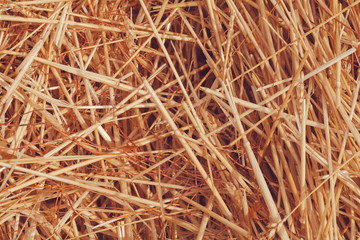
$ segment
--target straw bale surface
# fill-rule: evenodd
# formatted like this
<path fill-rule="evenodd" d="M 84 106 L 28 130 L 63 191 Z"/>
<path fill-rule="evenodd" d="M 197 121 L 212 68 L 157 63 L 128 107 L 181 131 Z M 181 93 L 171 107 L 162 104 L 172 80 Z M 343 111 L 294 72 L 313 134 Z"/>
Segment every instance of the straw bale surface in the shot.
<path fill-rule="evenodd" d="M 209 0 L 195 1 L 163 0 L 37 0 L 19 1 L 1 0 L 0 8 L 0 239 L 302 239 L 357 239 L 360 228 L 360 178 L 360 136 L 358 63 L 360 31 L 360 1 L 288 0 Z"/>

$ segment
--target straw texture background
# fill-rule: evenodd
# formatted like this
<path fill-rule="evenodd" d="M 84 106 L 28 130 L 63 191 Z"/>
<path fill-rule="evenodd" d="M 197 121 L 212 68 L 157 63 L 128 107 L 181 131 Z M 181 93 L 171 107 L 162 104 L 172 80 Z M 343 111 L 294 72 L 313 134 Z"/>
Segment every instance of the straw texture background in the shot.
<path fill-rule="evenodd" d="M 205 0 L 199 1 L 157 0 L 40 0 L 18 1 L 1 0 L 0 8 L 0 239 L 267 239 L 357 239 L 360 228 L 360 167 L 359 69 L 360 1 L 286 0 Z"/>

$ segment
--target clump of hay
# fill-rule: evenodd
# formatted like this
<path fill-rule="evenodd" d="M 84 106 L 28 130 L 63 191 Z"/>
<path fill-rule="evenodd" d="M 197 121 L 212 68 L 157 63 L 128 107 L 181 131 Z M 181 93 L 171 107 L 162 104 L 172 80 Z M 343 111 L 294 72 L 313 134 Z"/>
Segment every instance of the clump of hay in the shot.
<path fill-rule="evenodd" d="M 333 1 L 330 5 L 325 1 L 212 1 L 146 1 L 85 0 L 73 1 L 53 0 L 31 1 L 2 1 L 0 8 L 0 165 L 1 169 L 0 202 L 1 239 L 253 239 L 268 238 L 293 239 L 355 239 L 359 230 L 359 162 L 360 136 L 358 63 L 359 1 Z"/>

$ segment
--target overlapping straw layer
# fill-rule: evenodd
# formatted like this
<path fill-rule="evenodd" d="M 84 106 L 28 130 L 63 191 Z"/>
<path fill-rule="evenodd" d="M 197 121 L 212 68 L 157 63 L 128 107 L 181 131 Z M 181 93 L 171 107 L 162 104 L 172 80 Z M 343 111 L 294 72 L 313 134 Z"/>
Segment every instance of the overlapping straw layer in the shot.
<path fill-rule="evenodd" d="M 281 239 L 355 239 L 360 229 L 360 182 L 359 178 L 360 124 L 359 111 L 358 50 L 360 1 L 302 1 L 298 0 L 244 1 L 223 0 L 189 1 L 51 0 L 15 1 L 3 0 L 0 4 L 0 159 L 1 182 L 0 187 L 0 239 Z"/>

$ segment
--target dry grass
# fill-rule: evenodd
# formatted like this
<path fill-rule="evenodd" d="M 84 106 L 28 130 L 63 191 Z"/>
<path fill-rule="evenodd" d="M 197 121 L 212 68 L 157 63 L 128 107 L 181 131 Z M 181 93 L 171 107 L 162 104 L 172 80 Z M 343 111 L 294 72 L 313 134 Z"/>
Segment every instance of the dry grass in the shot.
<path fill-rule="evenodd" d="M 281 239 L 356 239 L 360 230 L 360 177 L 360 136 L 358 62 L 359 52 L 357 47 L 360 36 L 360 0 L 327 1 L 291 0 L 252 1 L 214 0 L 192 1 L 48 0 L 18 1 L 2 0 L 0 4 L 0 169 L 0 239 Z"/>

